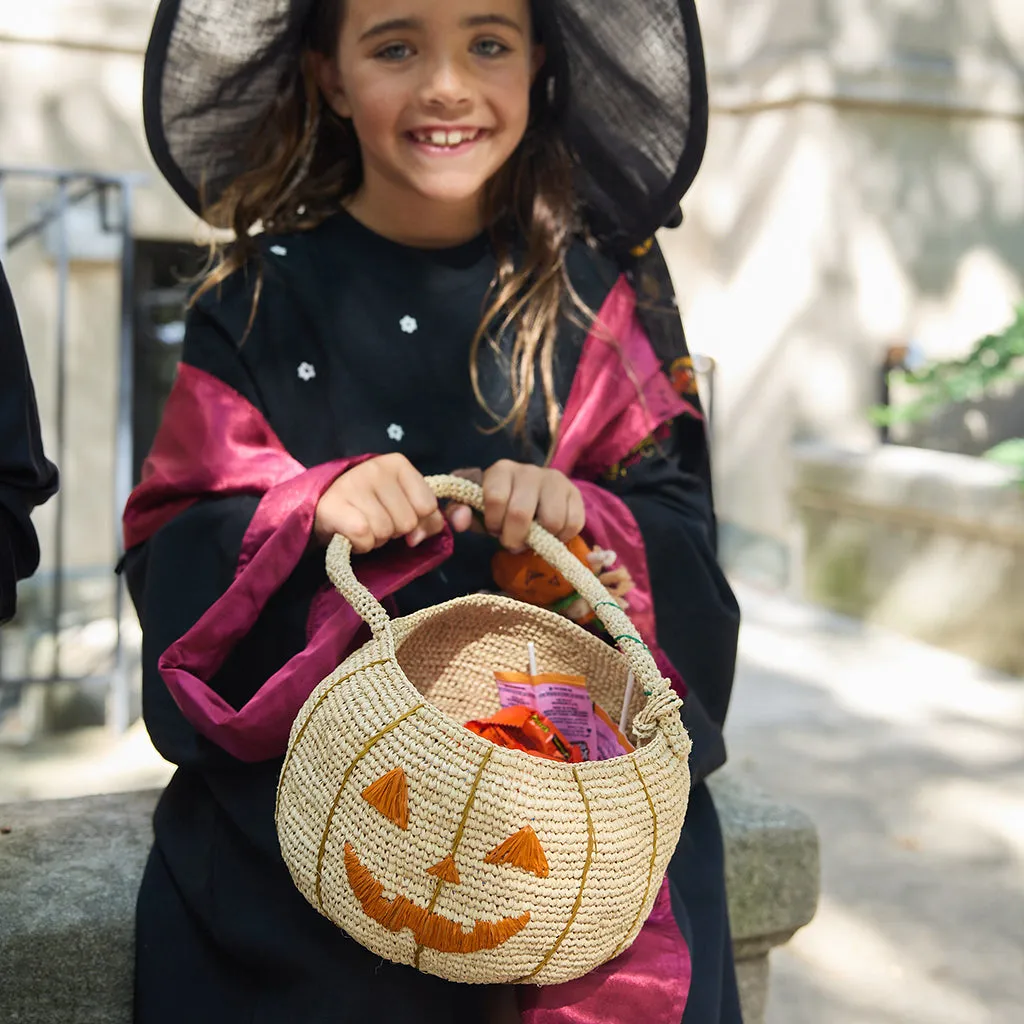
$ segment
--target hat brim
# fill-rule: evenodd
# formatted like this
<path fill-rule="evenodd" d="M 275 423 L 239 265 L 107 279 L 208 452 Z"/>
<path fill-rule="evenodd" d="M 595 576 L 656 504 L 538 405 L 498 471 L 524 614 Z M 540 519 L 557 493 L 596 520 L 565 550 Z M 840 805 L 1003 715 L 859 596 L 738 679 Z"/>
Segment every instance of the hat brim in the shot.
<path fill-rule="evenodd" d="M 550 0 L 556 18 L 560 53 L 567 69 L 569 98 L 565 106 L 565 135 L 578 163 L 578 190 L 593 231 L 606 243 L 629 247 L 672 221 L 703 160 L 708 132 L 708 99 L 703 49 L 695 0 Z M 199 215 L 245 167 L 241 156 L 272 101 L 286 63 L 296 57 L 312 0 L 160 0 L 146 56 L 143 87 L 144 128 L 154 160 L 175 192 Z"/>

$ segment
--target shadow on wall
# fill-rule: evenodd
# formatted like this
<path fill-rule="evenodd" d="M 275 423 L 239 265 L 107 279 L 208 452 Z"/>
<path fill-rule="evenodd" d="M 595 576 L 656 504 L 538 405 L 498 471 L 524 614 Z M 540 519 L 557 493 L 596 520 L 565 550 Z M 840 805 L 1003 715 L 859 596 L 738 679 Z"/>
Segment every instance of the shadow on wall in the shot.
<path fill-rule="evenodd" d="M 0 165 L 146 174 L 153 185 L 137 194 L 135 234 L 151 232 L 186 238 L 194 220 L 160 183 L 144 141 L 141 109 L 142 55 L 156 3 L 151 0 L 100 0 L 75 10 L 75 17 L 49 26 L 46 18 L 67 3 L 43 3 L 38 15 L 21 21 L 0 16 L 0 137 L 5 141 Z M 88 233 L 80 219 L 72 231 L 72 261 L 68 296 L 66 446 L 60 458 L 64 507 L 63 543 L 67 566 L 60 623 L 61 675 L 95 675 L 101 682 L 109 666 L 114 593 L 115 544 L 121 511 L 115 507 L 113 468 L 119 374 L 120 290 L 119 245 L 95 258 L 84 258 Z M 54 247 L 35 236 L 5 255 L 34 374 L 48 455 L 57 458 L 57 279 Z M 7 679 L 50 674 L 56 655 L 47 629 L 53 624 L 56 502 L 36 513 L 44 560 L 37 578 L 24 586 L 22 615 L 5 633 L 1 671 Z M 32 221 L 54 198 L 53 189 L 27 186 L 12 178 L 6 182 L 8 236 Z M 22 29 L 76 44 L 60 47 L 32 40 L 11 41 Z M 105 691 L 99 691 L 100 719 Z"/>
<path fill-rule="evenodd" d="M 720 503 L 724 520 L 786 546 L 792 526 L 790 443 L 824 437 L 842 444 L 871 444 L 876 437 L 865 413 L 880 397 L 880 365 L 890 344 L 915 341 L 931 356 L 963 352 L 983 333 L 1005 326 L 1024 287 L 1024 122 L 1019 118 L 923 109 L 920 96 L 955 102 L 977 94 L 985 74 L 1024 109 L 1024 12 L 995 0 L 989 6 L 963 0 L 911 5 L 882 0 L 856 5 L 821 1 L 810 14 L 777 0 L 770 13 L 736 2 L 712 11 L 703 3 L 714 108 L 708 158 L 686 207 L 688 228 L 665 239 L 694 349 L 716 356 L 722 368 L 716 433 Z M 807 53 L 823 56 L 841 98 L 834 103 L 816 99 L 745 111 L 736 83 L 767 82 L 779 68 Z M 970 431 L 942 422 L 915 440 L 969 449 Z M 1016 431 L 1024 414 L 1010 401 L 994 404 L 990 430 Z M 794 80 L 798 96 L 814 76 Z"/>

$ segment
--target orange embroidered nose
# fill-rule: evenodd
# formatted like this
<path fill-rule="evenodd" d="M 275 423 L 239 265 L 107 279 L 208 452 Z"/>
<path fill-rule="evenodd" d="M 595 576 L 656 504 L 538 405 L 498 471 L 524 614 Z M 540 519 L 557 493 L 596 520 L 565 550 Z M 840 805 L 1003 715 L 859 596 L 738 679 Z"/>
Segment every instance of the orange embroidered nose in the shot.
<path fill-rule="evenodd" d="M 453 857 L 449 855 L 437 864 L 430 868 L 427 873 L 451 884 L 460 884 L 460 877 Z"/>

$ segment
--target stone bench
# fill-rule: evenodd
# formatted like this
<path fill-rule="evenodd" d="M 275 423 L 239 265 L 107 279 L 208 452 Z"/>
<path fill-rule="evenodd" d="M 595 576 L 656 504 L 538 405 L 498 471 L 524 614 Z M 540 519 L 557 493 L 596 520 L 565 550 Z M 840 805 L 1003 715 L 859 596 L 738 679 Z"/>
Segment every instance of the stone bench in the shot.
<path fill-rule="evenodd" d="M 840 613 L 868 620 L 1012 674 L 1024 674 L 1024 491 L 1012 469 L 970 456 L 891 445 L 863 451 L 849 450 L 818 442 L 796 446 L 793 500 L 800 522 L 803 596 Z"/>
<path fill-rule="evenodd" d="M 139 792 L 63 801 L 0 805 L 0 1019 L 11 1024 L 130 1024 L 134 902 L 151 836 L 150 820 L 157 793 Z M 783 943 L 814 915 L 818 890 L 818 853 L 816 832 L 806 816 L 756 795 L 725 775 L 713 784 L 726 840 L 730 902 L 746 1024 L 762 1023 L 767 992 L 769 950 Z"/>

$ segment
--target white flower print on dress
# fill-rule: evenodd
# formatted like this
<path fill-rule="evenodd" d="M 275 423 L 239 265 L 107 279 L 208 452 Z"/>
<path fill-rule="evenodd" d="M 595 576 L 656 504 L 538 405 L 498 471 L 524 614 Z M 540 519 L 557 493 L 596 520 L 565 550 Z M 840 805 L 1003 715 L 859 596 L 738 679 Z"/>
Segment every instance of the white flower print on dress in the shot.
<path fill-rule="evenodd" d="M 275 255 L 283 257 L 287 255 L 287 250 L 285 247 L 278 245 L 274 245 L 270 247 L 270 252 Z"/>
<path fill-rule="evenodd" d="M 300 379 L 305 382 L 308 382 L 312 380 L 316 377 L 316 371 L 314 366 L 308 362 L 302 362 L 297 369 L 297 374 Z"/>
<path fill-rule="evenodd" d="M 404 430 L 400 425 L 393 423 L 388 428 L 387 432 L 389 439 L 397 443 L 402 441 L 404 437 Z"/>
<path fill-rule="evenodd" d="M 414 334 L 418 329 L 418 321 L 413 317 L 407 315 L 401 319 L 400 326 L 403 332 L 407 334 Z"/>

